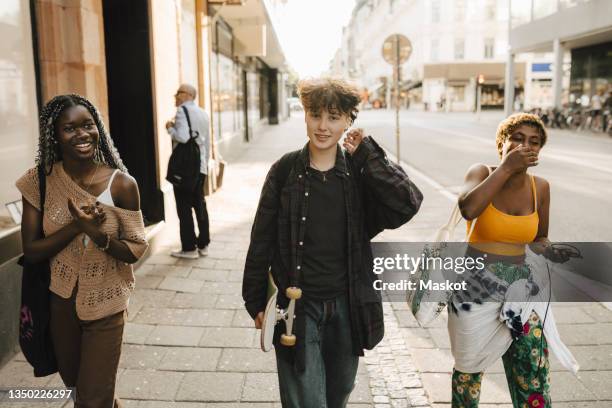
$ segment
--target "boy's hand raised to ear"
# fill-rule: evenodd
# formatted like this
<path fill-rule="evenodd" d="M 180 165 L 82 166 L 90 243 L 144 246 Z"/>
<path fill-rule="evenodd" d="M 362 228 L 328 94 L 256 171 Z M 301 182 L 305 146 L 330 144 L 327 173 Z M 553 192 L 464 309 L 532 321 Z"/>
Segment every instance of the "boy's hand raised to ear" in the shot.
<path fill-rule="evenodd" d="M 343 143 L 343 147 L 348 151 L 348 153 L 352 155 L 357 149 L 359 145 L 362 141 L 364 136 L 364 131 L 360 127 L 355 129 L 351 129 L 347 134 L 345 138 Z"/>

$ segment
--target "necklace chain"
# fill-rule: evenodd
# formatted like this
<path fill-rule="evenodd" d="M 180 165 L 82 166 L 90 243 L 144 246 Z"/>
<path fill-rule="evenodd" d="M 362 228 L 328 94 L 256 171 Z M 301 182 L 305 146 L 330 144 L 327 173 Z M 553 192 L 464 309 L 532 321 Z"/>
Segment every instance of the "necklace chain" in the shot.
<path fill-rule="evenodd" d="M 96 168 L 90 179 L 88 184 L 86 188 L 87 191 L 89 191 L 89 187 L 90 188 L 93 181 L 93 179 L 97 173 L 97 172 L 99 168 L 100 162 L 97 162 Z"/>
<path fill-rule="evenodd" d="M 322 173 L 324 183 L 326 180 L 327 182 L 326 177 L 327 173 L 331 170 L 331 168 L 325 171 L 322 171 L 311 159 L 310 163 L 312 167 L 321 173 Z"/>
<path fill-rule="evenodd" d="M 97 162 L 95 170 L 90 178 L 89 182 L 84 188 L 85 191 L 89 192 L 89 188 L 90 188 L 94 178 L 97 173 L 98 170 L 100 165 L 100 162 Z M 63 171 L 77 184 L 79 184 L 70 173 L 69 173 L 65 170 Z"/>
<path fill-rule="evenodd" d="M 91 193 L 89 190 L 95 176 L 96 175 L 100 165 L 100 162 L 97 162 L 95 170 L 90 178 L 89 182 L 84 188 L 84 190 L 91 194 Z"/>

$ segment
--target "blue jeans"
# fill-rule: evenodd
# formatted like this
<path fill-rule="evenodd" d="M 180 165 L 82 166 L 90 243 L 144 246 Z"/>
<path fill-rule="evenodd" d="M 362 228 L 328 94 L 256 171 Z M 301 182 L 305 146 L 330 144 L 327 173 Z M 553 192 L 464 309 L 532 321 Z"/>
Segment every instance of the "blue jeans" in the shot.
<path fill-rule="evenodd" d="M 346 406 L 350 394 L 353 389 L 359 361 L 359 357 L 352 352 L 352 345 L 350 319 L 347 294 L 330 301 L 318 301 L 303 299 L 304 316 L 296 316 L 305 319 L 305 370 L 299 373 L 294 367 L 291 350 L 287 347 L 279 346 L 275 348 L 282 406 L 286 408 L 340 408 Z"/>

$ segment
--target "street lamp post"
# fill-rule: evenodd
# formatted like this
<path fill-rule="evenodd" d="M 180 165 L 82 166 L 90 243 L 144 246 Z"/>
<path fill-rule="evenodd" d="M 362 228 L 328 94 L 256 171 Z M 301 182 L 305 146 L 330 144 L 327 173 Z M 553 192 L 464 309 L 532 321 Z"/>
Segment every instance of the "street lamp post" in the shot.
<path fill-rule="evenodd" d="M 395 59 L 396 63 L 394 67 L 395 73 L 395 103 L 396 113 L 395 117 L 396 133 L 396 141 L 397 159 L 399 165 L 400 159 L 400 123 L 399 119 L 400 111 L 400 92 L 401 70 L 399 62 L 400 60 L 400 51 L 399 36 L 395 36 L 394 41 L 395 42 L 394 47 L 396 52 Z"/>
<path fill-rule="evenodd" d="M 482 84 L 483 86 L 485 80 L 483 74 L 479 74 L 478 76 L 477 83 L 477 121 L 480 121 L 481 117 L 481 113 L 482 93 Z"/>

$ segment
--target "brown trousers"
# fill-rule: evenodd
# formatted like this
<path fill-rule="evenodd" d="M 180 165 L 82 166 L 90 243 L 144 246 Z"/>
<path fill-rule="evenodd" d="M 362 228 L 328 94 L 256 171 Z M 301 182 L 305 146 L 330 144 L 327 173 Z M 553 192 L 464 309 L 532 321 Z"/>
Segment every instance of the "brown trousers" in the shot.
<path fill-rule="evenodd" d="M 120 312 L 101 319 L 90 321 L 83 321 L 78 318 L 75 304 L 76 288 L 71 298 L 65 299 L 51 293 L 50 310 L 50 327 L 60 375 L 66 387 L 76 387 L 75 400 L 75 408 L 120 408 L 121 404 L 115 397 L 115 383 L 121 351 L 122 339 L 125 322 L 125 311 Z"/>

